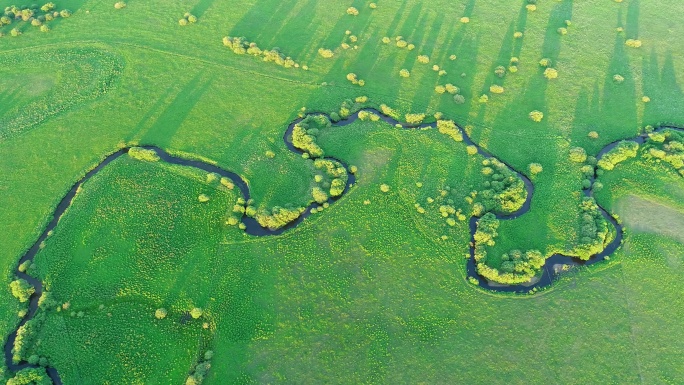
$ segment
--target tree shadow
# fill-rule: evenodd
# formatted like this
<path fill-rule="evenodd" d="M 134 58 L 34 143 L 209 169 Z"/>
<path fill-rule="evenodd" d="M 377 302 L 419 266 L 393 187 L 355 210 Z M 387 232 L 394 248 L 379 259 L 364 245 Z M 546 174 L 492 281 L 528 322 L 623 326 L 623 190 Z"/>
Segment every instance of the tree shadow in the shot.
<path fill-rule="evenodd" d="M 553 64 L 557 62 L 560 52 L 563 36 L 558 32 L 558 28 L 565 26 L 565 20 L 572 20 L 573 8 L 573 0 L 568 0 L 556 5 L 550 15 L 545 34 L 545 38 L 542 47 L 542 57 L 551 59 Z"/>
<path fill-rule="evenodd" d="M 642 69 L 644 95 L 648 96 L 652 100 L 645 104 L 643 119 L 645 124 L 653 125 L 665 122 L 679 124 L 684 124 L 684 95 L 678 83 L 672 53 L 668 52 L 663 61 L 662 68 L 659 65 L 659 61 L 655 49 L 652 49 L 650 58 L 644 57 Z"/>
<path fill-rule="evenodd" d="M 245 36 L 251 41 L 257 41 L 258 44 L 262 38 L 264 33 L 267 28 L 281 25 L 283 20 L 298 0 L 260 0 L 255 3 L 234 26 L 230 32 L 230 36 Z"/>
<path fill-rule="evenodd" d="M 639 27 L 640 5 L 640 0 L 630 0 L 628 7 L 627 13 L 625 34 L 627 38 L 632 39 L 638 39 L 639 35 Z"/>
<path fill-rule="evenodd" d="M 144 128 L 150 120 L 162 107 L 167 99 L 173 92 L 175 85 L 171 84 L 166 90 L 147 111 L 139 121 L 137 125 L 130 132 L 125 139 L 126 143 L 136 138 L 139 134 Z"/>
<path fill-rule="evenodd" d="M 631 71 L 629 58 L 625 48 L 624 39 L 618 35 L 615 40 L 613 55 L 606 73 L 601 101 L 601 112 L 595 119 L 604 143 L 620 139 L 626 136 L 631 136 L 637 132 L 638 124 L 636 93 L 636 81 Z M 586 131 L 573 134 L 587 135 Z M 618 76 L 624 80 L 619 80 Z"/>
<path fill-rule="evenodd" d="M 69 18 L 65 18 L 59 17 L 50 22 L 46 23 L 49 27 L 49 28 L 53 30 L 59 27 L 61 23 L 66 21 L 71 18 L 76 17 L 81 17 L 85 16 L 76 14 L 83 6 L 88 0 L 74 0 L 70 1 L 68 7 L 62 7 L 62 4 L 58 3 L 56 4 L 58 5 L 57 10 L 62 11 L 60 10 L 66 9 L 70 10 L 73 14 Z M 26 24 L 30 26 L 30 23 L 26 23 Z"/>
<path fill-rule="evenodd" d="M 166 108 L 146 133 L 141 140 L 141 144 L 153 144 L 163 148 L 168 148 L 172 138 L 205 92 L 206 92 L 214 79 L 211 78 L 201 81 L 204 72 L 199 72 L 195 77 L 186 84 L 176 97 Z"/>
<path fill-rule="evenodd" d="M 199 18 L 203 16 L 206 12 L 213 4 L 216 0 L 201 0 L 191 9 L 190 13 L 194 15 Z"/>

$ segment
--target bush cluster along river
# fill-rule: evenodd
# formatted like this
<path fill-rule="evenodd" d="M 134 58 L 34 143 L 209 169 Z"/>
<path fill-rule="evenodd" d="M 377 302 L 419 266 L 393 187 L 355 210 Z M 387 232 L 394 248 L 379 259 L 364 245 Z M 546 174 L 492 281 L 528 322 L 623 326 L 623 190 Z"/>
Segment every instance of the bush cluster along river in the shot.
<path fill-rule="evenodd" d="M 602 252 L 585 261 L 559 254 L 555 254 L 546 260 L 541 276 L 536 278 L 528 284 L 516 285 L 503 285 L 487 281 L 476 273 L 473 242 L 470 248 L 471 257 L 467 264 L 468 276 L 477 279 L 480 286 L 495 291 L 518 292 L 526 292 L 532 289 L 550 285 L 562 265 L 586 265 L 598 262 L 614 252 L 621 244 L 623 237 L 623 227 L 605 210 L 599 206 L 603 216 L 616 228 L 616 235 Z M 60 218 L 71 205 L 80 186 L 117 158 L 128 153 L 129 148 L 123 148 L 108 156 L 74 185 L 58 205 L 51 220 L 44 231 L 30 249 L 20 259 L 18 265 L 32 260 L 40 249 L 40 244 L 47 239 L 48 233 L 56 227 Z M 32 367 L 38 367 L 27 362 L 13 363 L 12 352 L 18 329 L 35 316 L 38 309 L 38 301 L 43 291 L 42 281 L 19 271 L 18 266 L 15 275 L 29 282 L 35 289 L 35 293 L 30 297 L 28 313 L 22 318 L 17 328 L 7 339 L 5 346 L 5 358 L 7 367 L 13 372 Z M 152 150 L 165 162 L 178 165 L 192 167 L 211 173 L 216 173 L 233 181 L 246 201 L 250 198 L 249 186 L 239 175 L 206 162 L 181 158 L 170 154 L 160 148 L 153 146 L 141 146 L 146 149 Z M 280 229 L 275 230 L 264 228 L 253 218 L 243 216 L 242 221 L 246 227 L 245 232 L 254 236 L 278 235 L 297 226 L 311 214 L 312 203 L 297 220 Z M 498 220 L 511 220 L 525 214 L 530 208 L 534 187 L 529 178 L 506 164 L 510 168 L 523 180 L 528 194 L 524 205 L 514 213 L 506 215 L 497 215 Z M 361 110 L 374 113 L 387 123 L 407 129 L 423 129 L 436 127 L 436 122 L 419 125 L 408 125 L 371 108 Z M 295 125 L 303 120 L 300 118 L 289 124 L 284 136 L 284 141 L 288 149 L 301 155 L 302 151 L 294 147 L 291 140 L 291 135 Z M 465 144 L 477 147 L 479 154 L 486 158 L 495 157 L 472 141 L 465 131 L 460 127 Z M 360 114 L 356 112 L 344 120 L 332 123 L 332 127 L 341 127 L 354 123 Z M 55 368 L 47 367 L 47 373 L 55 384 L 63 384 Z M 471 237 L 473 241 L 479 217 L 472 217 L 469 222 Z M 608 145 L 598 153 L 598 160 L 620 142 L 618 141 Z M 648 136 L 644 134 L 630 140 L 643 144 Z M 355 182 L 354 174 L 350 174 L 345 193 Z M 592 195 L 591 187 L 583 191 L 587 197 Z M 674 127 L 662 127 L 657 130 L 671 129 L 684 131 Z M 308 115 L 327 115 L 319 112 Z M 339 198 L 330 198 L 329 203 L 333 202 Z M 335 160 L 347 166 L 343 161 Z"/>

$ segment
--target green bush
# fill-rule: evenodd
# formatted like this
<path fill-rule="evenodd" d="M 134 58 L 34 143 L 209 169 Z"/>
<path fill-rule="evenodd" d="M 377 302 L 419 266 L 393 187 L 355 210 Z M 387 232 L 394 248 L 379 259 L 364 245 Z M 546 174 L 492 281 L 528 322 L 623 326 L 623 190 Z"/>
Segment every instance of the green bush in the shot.
<path fill-rule="evenodd" d="M 35 293 L 35 288 L 29 283 L 25 280 L 20 278 L 15 280 L 10 283 L 10 288 L 13 296 L 23 303 L 29 301 L 30 297 Z"/>
<path fill-rule="evenodd" d="M 622 141 L 615 147 L 608 152 L 604 154 L 597 164 L 601 169 L 608 170 L 612 170 L 619 163 L 628 159 L 636 157 L 640 145 L 636 142 L 630 141 Z"/>
<path fill-rule="evenodd" d="M 164 308 L 160 308 L 155 311 L 155 318 L 160 319 L 165 319 L 168 313 L 166 309 Z"/>
<path fill-rule="evenodd" d="M 571 161 L 578 163 L 582 163 L 586 161 L 587 159 L 587 154 L 585 149 L 580 147 L 575 147 L 570 149 L 569 153 L 569 157 Z"/>
<path fill-rule="evenodd" d="M 203 315 L 203 311 L 201 308 L 195 307 L 190 312 L 190 314 L 193 319 L 197 319 L 201 317 Z"/>
<path fill-rule="evenodd" d="M 128 150 L 128 155 L 132 158 L 143 161 L 154 162 L 161 160 L 156 151 L 150 149 L 146 149 L 138 147 L 133 147 Z"/>
<path fill-rule="evenodd" d="M 527 192 L 523 180 L 518 177 L 518 175 L 502 162 L 492 158 L 483 161 L 483 173 L 486 177 L 482 190 L 478 192 L 478 199 L 483 205 L 486 211 L 493 211 L 498 213 L 507 214 L 512 213 L 520 209 L 524 204 L 527 198 Z"/>
<path fill-rule="evenodd" d="M 5 383 L 8 385 L 52 385 L 53 383 L 47 374 L 44 368 L 26 368 L 17 372 L 14 376 Z"/>

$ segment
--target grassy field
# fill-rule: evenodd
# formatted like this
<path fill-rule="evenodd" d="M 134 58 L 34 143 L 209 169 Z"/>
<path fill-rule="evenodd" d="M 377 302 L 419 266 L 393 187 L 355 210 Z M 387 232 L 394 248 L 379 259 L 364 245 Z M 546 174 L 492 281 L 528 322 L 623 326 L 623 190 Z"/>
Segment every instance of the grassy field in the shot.
<path fill-rule="evenodd" d="M 30 352 L 46 356 L 67 383 L 181 383 L 207 349 L 214 352 L 206 383 L 681 383 L 684 379 L 678 355 L 682 350 L 682 242 L 662 225 L 663 212 L 671 213 L 669 228 L 680 226 L 684 185 L 675 171 L 637 158 L 602 176 L 598 202 L 622 217 L 629 232 L 625 245 L 608 263 L 572 273 L 542 295 L 509 299 L 480 291 L 464 279 L 469 237 L 467 221 L 448 226 L 430 199 L 449 185 L 454 207 L 470 210 L 463 198 L 482 184 L 481 158 L 468 156 L 464 146 L 433 130 L 409 132 L 366 121 L 320 133 L 319 142 L 328 154 L 359 168 L 357 186 L 335 204 L 280 237 L 252 238 L 225 224 L 236 195 L 206 183 L 206 176 L 181 167 L 119 159 L 86 185 L 36 260 L 37 273 L 60 303 L 70 302 L 69 310 L 48 311 Z M 66 0 L 57 4 L 74 14 L 51 22 L 47 33 L 20 21 L 0 28 L 0 178 L 0 267 L 8 284 L 21 254 L 34 243 L 64 193 L 104 157 L 124 145 L 147 144 L 209 160 L 247 179 L 256 208 L 307 204 L 315 175 L 310 163 L 286 148 L 282 139 L 287 124 L 303 110 L 336 112 L 343 100 L 364 95 L 404 113 L 441 113 L 463 125 L 477 143 L 526 175 L 529 163 L 541 163 L 544 171 L 531 177 L 536 187 L 530 212 L 515 220 L 501 222 L 496 251 L 538 249 L 547 254 L 571 250 L 578 242 L 582 174 L 569 149 L 582 146 L 590 156 L 614 140 L 635 136 L 641 126 L 663 122 L 683 123 L 684 51 L 677 50 L 684 27 L 670 16 L 684 10 L 678 1 L 539 1 L 534 12 L 522 1 L 495 3 L 482 0 L 379 2 L 373 10 L 366 1 L 260 0 L 249 2 L 195 0 L 184 3 L 131 0 L 124 9 L 91 0 Z M 221 44 L 223 36 L 244 36 L 263 49 L 278 47 L 301 66 L 292 69 L 233 52 Z M 6 336 L 15 328 L 21 306 L 6 289 L 0 302 L 0 329 Z M 436 85 L 455 84 L 465 103 L 435 91 Z M 547 57 L 559 78 L 545 79 L 539 61 Z M 183 314 L 196 306 L 205 310 L 201 318 L 182 324 Z M 183 27 L 178 22 L 187 11 L 199 18 Z M 366 81 L 363 88 L 346 80 L 349 72 Z M 153 318 L 158 307 L 170 310 L 166 319 Z M 544 113 L 541 123 L 528 118 L 533 109 Z M 333 50 L 333 58 L 322 58 L 319 48 Z M 398 35 L 415 49 L 397 47 Z M 196 200 L 202 192 L 212 197 L 205 205 Z M 626 46 L 626 39 L 640 40 L 641 48 Z M 501 95 L 490 91 L 492 84 L 506 89 Z M 346 13 L 349 6 L 358 8 L 358 17 Z M 0 1 L 0 9 L 22 3 Z M 495 72 L 500 65 L 507 73 L 501 78 Z M 23 34 L 9 36 L 16 26 Z"/>

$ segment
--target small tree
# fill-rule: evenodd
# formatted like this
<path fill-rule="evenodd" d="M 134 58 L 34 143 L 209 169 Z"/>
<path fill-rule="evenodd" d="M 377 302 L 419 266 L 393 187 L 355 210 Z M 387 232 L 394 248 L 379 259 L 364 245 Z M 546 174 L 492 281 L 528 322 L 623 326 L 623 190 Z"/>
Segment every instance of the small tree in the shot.
<path fill-rule="evenodd" d="M 155 317 L 158 319 L 164 319 L 167 315 L 167 310 L 164 308 L 160 308 L 155 311 Z"/>
<path fill-rule="evenodd" d="M 529 166 L 530 173 L 533 175 L 539 174 L 540 173 L 543 171 L 543 168 L 541 164 L 537 163 L 531 163 Z"/>
<path fill-rule="evenodd" d="M 529 115 L 530 119 L 535 122 L 541 122 L 543 119 L 544 115 L 541 111 L 535 110 L 529 113 Z"/>
<path fill-rule="evenodd" d="M 193 319 L 197 319 L 201 317 L 203 314 L 203 310 L 200 308 L 194 307 L 190 312 L 190 314 Z"/>

